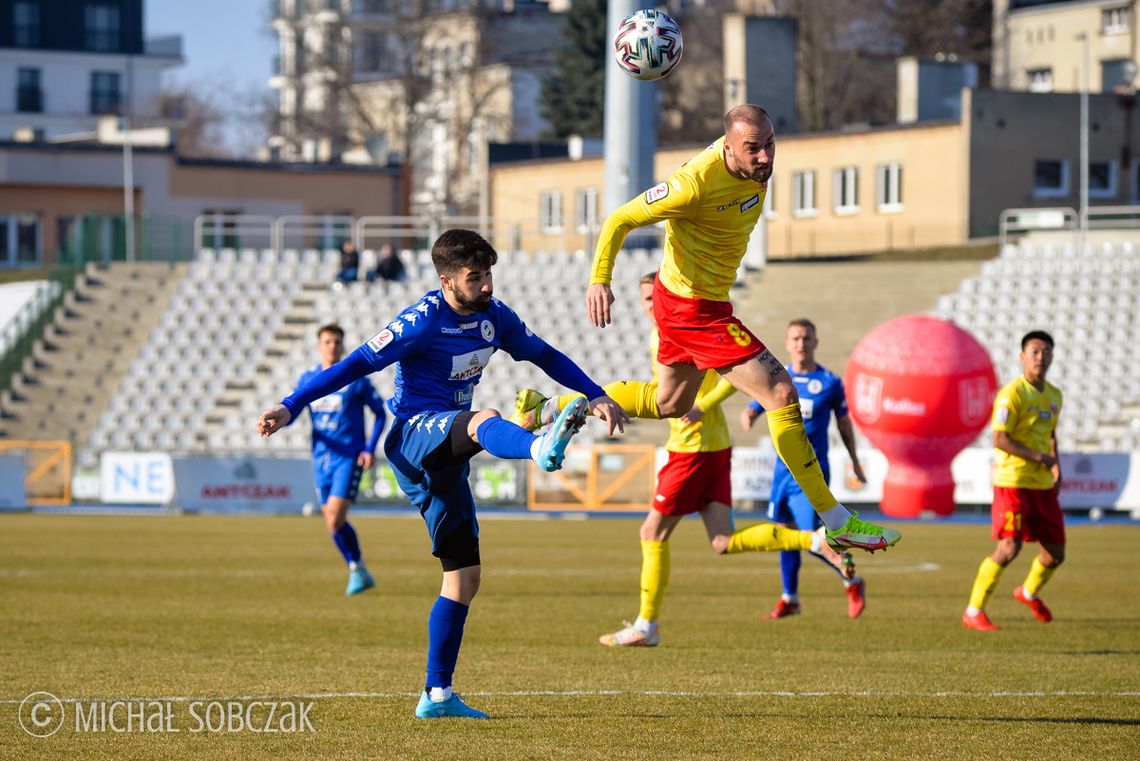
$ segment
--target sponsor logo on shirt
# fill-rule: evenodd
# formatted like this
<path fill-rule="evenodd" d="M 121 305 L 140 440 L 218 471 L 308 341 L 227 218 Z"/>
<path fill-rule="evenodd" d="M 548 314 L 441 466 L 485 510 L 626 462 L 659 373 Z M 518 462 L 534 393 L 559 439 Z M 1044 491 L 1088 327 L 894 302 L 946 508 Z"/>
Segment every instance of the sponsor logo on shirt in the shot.
<path fill-rule="evenodd" d="M 463 329 L 460 327 L 450 328 L 452 327 L 441 327 L 440 331 L 442 334 L 451 335 L 459 335 L 463 333 Z"/>
<path fill-rule="evenodd" d="M 455 402 L 458 404 L 465 404 L 469 403 L 473 400 L 474 384 L 471 384 L 460 390 L 455 393 Z"/>
<path fill-rule="evenodd" d="M 470 321 L 472 322 L 460 323 L 458 327 L 463 330 L 473 329 L 477 327 L 478 323 L 477 321 Z"/>
<path fill-rule="evenodd" d="M 756 206 L 759 202 L 759 195 L 757 194 L 745 200 L 740 206 L 740 213 L 744 213 Z"/>
<path fill-rule="evenodd" d="M 480 324 L 480 329 L 482 337 L 487 341 L 492 341 L 495 335 L 495 330 L 493 324 L 488 320 L 482 320 Z"/>
<path fill-rule="evenodd" d="M 651 204 L 666 197 L 669 192 L 669 184 L 666 182 L 662 182 L 657 185 L 649 189 L 645 193 L 645 199 L 647 203 Z"/>
<path fill-rule="evenodd" d="M 452 370 L 448 380 L 464 380 L 476 377 L 481 373 L 488 363 L 494 351 L 494 347 L 486 347 L 476 351 L 461 355 L 452 356 Z"/>
<path fill-rule="evenodd" d="M 404 327 L 403 323 L 397 320 L 395 320 L 387 325 L 387 329 L 391 331 L 398 336 L 402 335 Z"/>
<path fill-rule="evenodd" d="M 812 419 L 814 411 L 814 400 L 812 399 L 801 397 L 800 404 L 802 417 L 806 420 Z"/>
<path fill-rule="evenodd" d="M 414 326 L 419 317 L 420 316 L 413 311 L 401 315 L 401 318 L 406 322 L 413 326 Z"/>
<path fill-rule="evenodd" d="M 386 328 L 375 335 L 365 344 L 375 353 L 379 353 L 383 348 L 394 340 L 394 335 L 393 331 Z"/>
<path fill-rule="evenodd" d="M 1003 401 L 997 412 L 997 419 L 999 423 L 1004 424 L 1008 422 L 1010 411 L 1007 403 Z"/>
<path fill-rule="evenodd" d="M 415 305 L 414 309 L 422 314 L 426 314 L 430 307 L 425 303 L 421 302 Z"/>
<path fill-rule="evenodd" d="M 440 302 L 439 298 L 433 295 L 428 295 L 423 298 L 434 306 L 438 307 Z"/>
<path fill-rule="evenodd" d="M 316 400 L 309 406 L 313 412 L 323 413 L 338 412 L 342 410 L 344 405 L 343 397 L 339 392 Z"/>

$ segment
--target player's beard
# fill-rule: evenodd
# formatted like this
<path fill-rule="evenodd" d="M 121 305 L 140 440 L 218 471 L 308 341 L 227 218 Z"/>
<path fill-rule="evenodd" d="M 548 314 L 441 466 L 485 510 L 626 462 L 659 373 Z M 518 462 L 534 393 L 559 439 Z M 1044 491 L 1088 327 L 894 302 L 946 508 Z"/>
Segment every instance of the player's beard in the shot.
<path fill-rule="evenodd" d="M 457 289 L 454 293 L 455 300 L 461 308 L 471 310 L 475 312 L 485 312 L 490 308 L 492 296 L 492 293 L 481 293 L 474 299 L 469 299 Z"/>

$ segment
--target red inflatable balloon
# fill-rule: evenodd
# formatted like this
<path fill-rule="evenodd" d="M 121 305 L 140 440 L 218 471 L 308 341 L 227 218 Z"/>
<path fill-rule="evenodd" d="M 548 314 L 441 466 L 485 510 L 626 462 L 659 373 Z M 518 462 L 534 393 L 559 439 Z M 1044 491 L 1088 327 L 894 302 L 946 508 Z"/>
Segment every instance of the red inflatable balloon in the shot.
<path fill-rule="evenodd" d="M 915 517 L 925 510 L 946 516 L 955 510 L 950 463 L 957 453 L 974 440 L 989 421 L 996 390 L 996 379 L 991 359 L 983 347 L 967 332 L 947 321 L 927 316 L 907 316 L 879 325 L 858 344 L 847 364 L 845 382 L 851 416 L 866 436 L 887 457 L 888 465 L 881 506 L 887 515 Z"/>

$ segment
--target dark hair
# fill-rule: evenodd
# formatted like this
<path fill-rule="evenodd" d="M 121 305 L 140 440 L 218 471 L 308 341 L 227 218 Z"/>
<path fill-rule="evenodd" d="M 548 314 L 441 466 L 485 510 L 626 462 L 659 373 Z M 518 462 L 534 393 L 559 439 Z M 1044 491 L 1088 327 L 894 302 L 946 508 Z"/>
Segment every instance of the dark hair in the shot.
<path fill-rule="evenodd" d="M 1054 349 L 1054 340 L 1051 335 L 1044 331 L 1040 330 L 1034 330 L 1024 335 L 1021 341 L 1021 350 L 1024 351 L 1027 343 L 1033 340 L 1039 340 L 1047 344 L 1050 349 Z"/>
<path fill-rule="evenodd" d="M 638 284 L 645 285 L 647 284 L 652 285 L 655 283 L 657 275 L 657 271 L 653 271 L 642 276 Z"/>
<path fill-rule="evenodd" d="M 726 114 L 724 118 L 724 130 L 726 134 L 734 124 L 742 122 L 758 126 L 762 119 L 771 120 L 767 111 L 759 105 L 753 104 L 741 104 L 730 109 Z"/>
<path fill-rule="evenodd" d="M 810 329 L 814 336 L 819 334 L 816 327 L 812 321 L 806 318 L 798 318 L 790 321 L 787 327 L 790 328 L 794 326 L 802 327 L 806 329 Z"/>
<path fill-rule="evenodd" d="M 477 268 L 488 269 L 497 262 L 497 253 L 488 241 L 475 231 L 464 229 L 451 229 L 443 232 L 432 246 L 432 260 L 438 274 L 451 276 L 466 268 Z"/>
<path fill-rule="evenodd" d="M 342 341 L 345 334 L 343 329 L 337 323 L 330 323 L 324 325 L 319 328 L 316 334 L 318 338 L 323 334 L 327 332 L 336 334 Z"/>

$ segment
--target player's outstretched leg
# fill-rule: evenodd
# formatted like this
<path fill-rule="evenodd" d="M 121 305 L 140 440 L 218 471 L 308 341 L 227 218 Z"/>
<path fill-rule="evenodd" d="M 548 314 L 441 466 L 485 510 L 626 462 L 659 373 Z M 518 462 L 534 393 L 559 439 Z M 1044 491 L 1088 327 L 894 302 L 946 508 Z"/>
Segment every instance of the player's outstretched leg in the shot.
<path fill-rule="evenodd" d="M 569 442 L 585 423 L 588 409 L 588 405 L 584 397 L 578 396 L 560 412 L 548 430 L 534 441 L 531 448 L 532 459 L 545 471 L 554 471 L 560 469 Z"/>
<path fill-rule="evenodd" d="M 553 421 L 556 410 L 552 412 L 548 404 L 551 400 L 535 389 L 522 389 L 516 393 L 514 411 L 508 420 L 529 431 L 535 431 Z"/>

